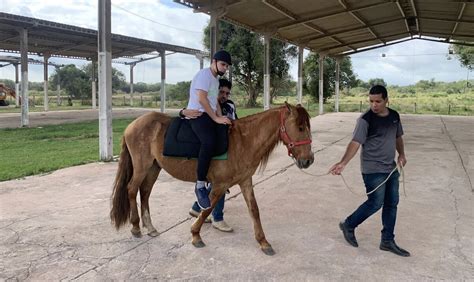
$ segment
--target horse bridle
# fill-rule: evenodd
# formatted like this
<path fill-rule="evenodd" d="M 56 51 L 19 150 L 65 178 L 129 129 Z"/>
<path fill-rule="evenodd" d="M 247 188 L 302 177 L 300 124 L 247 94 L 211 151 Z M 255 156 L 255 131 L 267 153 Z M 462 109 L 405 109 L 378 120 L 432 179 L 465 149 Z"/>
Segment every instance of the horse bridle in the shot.
<path fill-rule="evenodd" d="M 280 124 L 281 122 L 280 131 L 280 137 L 287 148 L 288 150 L 288 156 L 293 157 L 292 149 L 297 146 L 308 144 L 311 144 L 312 142 L 311 138 L 299 141 L 292 141 L 290 137 L 288 136 L 285 125 L 285 120 L 284 115 L 285 109 L 280 110 Z"/>

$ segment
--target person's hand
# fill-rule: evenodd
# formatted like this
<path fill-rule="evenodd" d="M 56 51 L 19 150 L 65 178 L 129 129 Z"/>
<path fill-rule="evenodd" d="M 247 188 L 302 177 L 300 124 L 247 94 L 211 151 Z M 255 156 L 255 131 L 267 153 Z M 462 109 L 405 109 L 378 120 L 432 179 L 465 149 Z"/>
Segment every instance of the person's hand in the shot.
<path fill-rule="evenodd" d="M 399 155 L 398 158 L 398 162 L 397 160 L 398 165 L 401 165 L 399 166 L 404 167 L 406 165 L 407 161 L 405 155 Z"/>
<path fill-rule="evenodd" d="M 183 111 L 182 109 L 182 114 L 186 117 L 192 119 L 194 119 L 202 115 L 202 112 L 198 111 L 200 110 L 190 109 L 184 109 Z"/>
<path fill-rule="evenodd" d="M 215 116 L 217 117 L 213 120 L 217 123 L 220 124 L 226 124 L 230 125 L 232 124 L 230 120 L 230 119 L 226 118 L 228 117 L 222 116 Z"/>
<path fill-rule="evenodd" d="M 329 173 L 330 173 L 334 175 L 340 175 L 344 169 L 345 168 L 345 164 L 342 163 L 342 162 L 338 162 L 340 163 L 337 163 L 330 168 Z"/>

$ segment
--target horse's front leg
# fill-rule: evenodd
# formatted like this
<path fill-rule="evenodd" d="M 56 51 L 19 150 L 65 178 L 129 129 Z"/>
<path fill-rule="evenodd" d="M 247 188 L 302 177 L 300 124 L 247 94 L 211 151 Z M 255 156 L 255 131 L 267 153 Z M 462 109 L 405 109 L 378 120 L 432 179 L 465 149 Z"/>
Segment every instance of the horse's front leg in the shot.
<path fill-rule="evenodd" d="M 274 255 L 275 253 L 272 247 L 266 239 L 261 223 L 260 218 L 258 206 L 256 200 L 254 193 L 251 176 L 239 184 L 251 216 L 253 221 L 254 227 L 255 238 L 260 245 L 263 252 L 267 255 Z"/>
<path fill-rule="evenodd" d="M 205 220 L 210 214 L 216 205 L 219 199 L 224 195 L 225 191 L 225 189 L 218 189 L 218 187 L 213 187 L 210 196 L 211 203 L 211 207 L 210 208 L 206 210 L 202 210 L 198 217 L 192 225 L 191 227 L 192 239 L 192 243 L 195 247 L 200 248 L 204 247 L 206 245 L 205 244 L 202 240 L 200 233 L 201 228 Z"/>

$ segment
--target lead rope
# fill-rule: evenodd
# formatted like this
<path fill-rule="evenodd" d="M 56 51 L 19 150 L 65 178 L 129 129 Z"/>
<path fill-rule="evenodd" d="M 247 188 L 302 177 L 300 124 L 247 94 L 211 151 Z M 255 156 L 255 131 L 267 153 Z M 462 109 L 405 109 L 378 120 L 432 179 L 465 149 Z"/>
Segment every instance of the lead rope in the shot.
<path fill-rule="evenodd" d="M 384 184 L 385 184 L 393 173 L 397 170 L 399 171 L 402 177 L 402 185 L 405 198 L 406 196 L 407 198 L 405 187 L 405 180 L 404 171 L 403 167 L 398 164 L 397 165 L 390 173 L 383 182 L 378 185 L 375 189 L 367 193 L 363 193 L 368 196 L 373 193 Z M 329 174 L 329 172 L 322 174 L 312 174 L 303 170 L 299 168 L 294 157 L 292 157 L 293 160 L 295 164 L 300 170 L 300 171 L 304 173 L 312 176 L 319 177 L 325 176 Z M 341 173 L 340 175 L 347 189 L 356 195 L 361 196 L 361 195 L 357 193 L 352 189 L 350 187 Z"/>

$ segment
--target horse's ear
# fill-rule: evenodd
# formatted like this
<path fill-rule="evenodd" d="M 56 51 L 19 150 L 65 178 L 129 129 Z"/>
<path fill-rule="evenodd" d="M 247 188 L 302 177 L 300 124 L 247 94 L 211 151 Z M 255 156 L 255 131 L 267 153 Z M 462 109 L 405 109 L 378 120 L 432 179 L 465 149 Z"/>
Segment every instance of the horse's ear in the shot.
<path fill-rule="evenodd" d="M 303 106 L 299 103 L 295 106 L 298 108 L 302 107 Z"/>
<path fill-rule="evenodd" d="M 291 113 L 291 105 L 289 104 L 285 101 L 285 105 L 290 113 Z"/>

